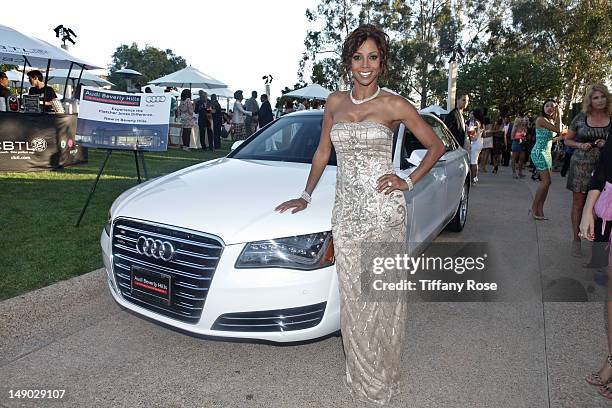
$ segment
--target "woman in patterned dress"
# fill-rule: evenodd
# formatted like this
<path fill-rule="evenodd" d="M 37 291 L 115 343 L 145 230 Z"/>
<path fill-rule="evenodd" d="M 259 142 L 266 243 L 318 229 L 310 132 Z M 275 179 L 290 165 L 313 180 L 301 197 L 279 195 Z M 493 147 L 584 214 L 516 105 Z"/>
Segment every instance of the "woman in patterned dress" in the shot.
<path fill-rule="evenodd" d="M 182 149 L 190 152 L 190 145 L 191 135 L 192 129 L 195 124 L 193 115 L 194 113 L 194 108 L 193 103 L 191 99 L 191 91 L 188 89 L 184 89 L 181 93 L 181 101 L 178 108 L 178 115 L 182 128 Z"/>
<path fill-rule="evenodd" d="M 549 99 L 545 101 L 542 107 L 541 115 L 536 120 L 536 141 L 531 153 L 530 157 L 540 177 L 540 181 L 529 213 L 536 220 L 547 220 L 548 218 L 544 216 L 543 208 L 551 182 L 552 174 L 552 161 L 551 150 L 553 142 L 561 139 L 561 136 L 554 137 L 553 133 L 561 134 L 562 128 L 562 121 L 561 123 L 562 112 L 557 102 Z"/>
<path fill-rule="evenodd" d="M 406 253 L 408 216 L 404 193 L 428 173 L 445 150 L 442 143 L 408 100 L 380 89 L 378 79 L 385 71 L 388 63 L 389 41 L 387 34 L 372 25 L 366 24 L 358 28 L 348 36 L 343 46 L 341 62 L 345 73 L 353 75 L 353 88 L 349 91 L 338 91 L 331 94 L 326 101 L 319 145 L 314 155 L 305 190 L 301 198 L 290 200 L 278 205 L 275 210 L 282 212 L 291 209 L 293 213 L 306 209 L 316 185 L 328 163 L 333 146 L 337 154 L 336 191 L 331 223 L 336 269 L 339 287 L 342 340 L 346 358 L 344 383 L 358 407 L 386 405 L 400 390 L 400 361 L 407 306 L 403 295 L 391 294 L 393 300 L 379 300 L 367 287 L 373 276 L 367 265 L 371 265 L 374 243 L 386 244 L 398 242 Z M 404 123 L 427 149 L 427 154 L 406 180 L 395 174 L 392 159 L 393 135 L 400 123 Z"/>
<path fill-rule="evenodd" d="M 596 84 L 589 87 L 585 95 L 581 112 L 574 117 L 569 127 L 569 131 L 565 141 L 566 146 L 575 149 L 570 162 L 567 183 L 567 187 L 573 194 L 571 217 L 573 238 L 572 245 L 572 255 L 578 257 L 582 256 L 581 249 L 581 242 L 578 236 L 580 221 L 586 198 L 588 182 L 594 169 L 606 140 L 608 131 L 612 125 L 612 98 L 607 88 L 603 85 Z"/>

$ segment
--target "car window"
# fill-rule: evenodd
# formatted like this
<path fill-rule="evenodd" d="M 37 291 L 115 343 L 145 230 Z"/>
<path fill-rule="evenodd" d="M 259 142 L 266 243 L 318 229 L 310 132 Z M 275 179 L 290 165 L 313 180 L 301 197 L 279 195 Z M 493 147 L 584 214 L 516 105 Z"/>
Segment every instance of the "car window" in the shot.
<path fill-rule="evenodd" d="M 442 123 L 434 118 L 430 116 L 424 116 L 425 121 L 431 126 L 434 132 L 440 139 L 443 143 L 447 152 L 451 151 L 456 149 L 456 144 L 454 143 L 454 139 L 450 134 Z"/>
<path fill-rule="evenodd" d="M 402 153 L 400 161 L 400 168 L 405 169 L 411 167 L 415 166 L 407 161 L 414 150 L 422 149 L 426 149 L 411 131 L 407 127 L 404 136 L 404 142 L 402 146 Z M 442 124 L 433 118 L 427 115 L 420 116 L 431 126 L 434 132 L 443 143 L 447 150 L 447 151 L 457 149 L 453 139 L 449 137 L 446 130 Z"/>
<path fill-rule="evenodd" d="M 322 122 L 322 116 L 299 115 L 282 117 L 257 133 L 240 145 L 237 149 L 230 153 L 228 157 L 240 159 L 263 160 L 296 162 L 305 163 L 312 163 L 312 159 L 320 141 Z M 332 145 L 332 151 L 328 165 L 336 165 L 336 155 Z"/>

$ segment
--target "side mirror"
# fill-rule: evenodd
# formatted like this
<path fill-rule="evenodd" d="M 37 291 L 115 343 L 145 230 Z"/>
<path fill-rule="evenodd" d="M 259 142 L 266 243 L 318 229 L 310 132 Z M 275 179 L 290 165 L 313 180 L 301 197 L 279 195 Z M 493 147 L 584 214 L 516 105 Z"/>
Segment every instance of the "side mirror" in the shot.
<path fill-rule="evenodd" d="M 415 165 L 413 166 L 418 166 L 420 163 L 424 158 L 427 153 L 427 149 L 415 149 L 417 150 L 413 150 L 408 160 L 409 163 Z"/>
<path fill-rule="evenodd" d="M 244 142 L 244 140 L 237 140 L 239 141 L 235 141 L 231 147 L 231 151 L 233 151 L 234 150 Z"/>

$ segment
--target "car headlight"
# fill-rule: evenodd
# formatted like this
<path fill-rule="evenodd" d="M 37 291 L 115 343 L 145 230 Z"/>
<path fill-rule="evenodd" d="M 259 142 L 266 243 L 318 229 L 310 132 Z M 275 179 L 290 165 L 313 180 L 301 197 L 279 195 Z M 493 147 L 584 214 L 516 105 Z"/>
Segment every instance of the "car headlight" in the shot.
<path fill-rule="evenodd" d="M 110 209 L 109 208 L 107 219 L 107 221 L 104 227 L 104 229 L 107 235 L 110 237 L 111 225 L 112 218 Z"/>
<path fill-rule="evenodd" d="M 241 253 L 235 265 L 236 268 L 260 268 L 279 267 L 304 270 L 313 270 L 332 265 L 334 261 L 334 251 L 331 231 L 253 242 L 248 243 Z"/>

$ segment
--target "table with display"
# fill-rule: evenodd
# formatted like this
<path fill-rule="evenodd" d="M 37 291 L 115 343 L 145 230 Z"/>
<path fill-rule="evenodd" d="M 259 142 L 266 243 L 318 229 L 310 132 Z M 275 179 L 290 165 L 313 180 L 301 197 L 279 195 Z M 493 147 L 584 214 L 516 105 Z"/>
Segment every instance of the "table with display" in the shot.
<path fill-rule="evenodd" d="M 17 172 L 50 170 L 80 163 L 86 163 L 88 156 L 87 149 L 76 145 L 75 140 L 77 119 L 77 115 L 59 114 L 8 112 L 0 112 L 0 171 L 6 171 Z"/>

